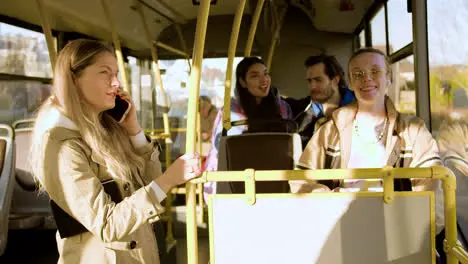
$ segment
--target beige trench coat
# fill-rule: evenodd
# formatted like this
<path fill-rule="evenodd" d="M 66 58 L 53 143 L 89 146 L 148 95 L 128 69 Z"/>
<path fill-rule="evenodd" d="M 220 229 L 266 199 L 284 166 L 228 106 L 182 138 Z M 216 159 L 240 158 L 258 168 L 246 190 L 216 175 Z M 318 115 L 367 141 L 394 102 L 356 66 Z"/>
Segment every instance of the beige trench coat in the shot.
<path fill-rule="evenodd" d="M 67 238 L 61 239 L 57 231 L 57 245 L 60 256 L 59 263 L 97 263 L 101 264 L 112 263 L 144 263 L 159 264 L 157 243 L 150 223 L 159 219 L 158 215 L 164 210 L 155 191 L 148 184 L 161 174 L 161 166 L 158 158 L 159 152 L 150 142 L 136 150 L 145 160 L 145 168 L 141 169 L 140 186 L 146 186 L 135 191 L 129 183 L 116 180 L 121 193 L 124 199 L 119 204 L 114 203 L 105 192 L 101 183 L 112 178 L 103 160 L 96 157 L 89 147 L 83 140 L 78 131 L 62 127 L 53 127 L 43 135 L 42 144 L 44 164 L 43 168 L 35 173 L 40 182 L 49 195 L 60 207 L 86 227 L 89 232 Z"/>

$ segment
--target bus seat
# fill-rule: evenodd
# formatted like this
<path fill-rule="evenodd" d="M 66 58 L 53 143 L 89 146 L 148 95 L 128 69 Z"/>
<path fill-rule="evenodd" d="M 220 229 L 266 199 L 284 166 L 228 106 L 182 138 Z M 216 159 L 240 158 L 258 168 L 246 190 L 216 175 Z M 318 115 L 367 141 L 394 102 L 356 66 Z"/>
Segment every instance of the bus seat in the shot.
<path fill-rule="evenodd" d="M 9 217 L 15 183 L 14 177 L 15 159 L 14 131 L 9 125 L 0 124 L 0 145 L 0 257 L 4 253 L 6 246 L 9 224 Z"/>
<path fill-rule="evenodd" d="M 235 171 L 244 170 L 250 168 L 257 170 L 293 170 L 302 152 L 302 146 L 299 134 L 273 132 L 271 133 L 255 133 L 221 137 L 219 145 L 218 171 Z M 256 193 L 285 193 L 289 192 L 289 186 L 287 182 L 256 182 Z M 222 182 L 218 182 L 217 187 L 217 193 L 244 193 L 244 183 L 240 182 L 232 182 L 228 183 Z"/>
<path fill-rule="evenodd" d="M 34 228 L 43 225 L 49 226 L 46 228 L 54 228 L 55 224 L 52 220 L 52 216 L 49 204 L 49 198 L 46 192 L 38 192 L 38 187 L 32 175 L 29 164 L 29 153 L 31 145 L 32 135 L 32 126 L 35 120 L 21 120 L 14 123 L 16 141 L 15 139 L 16 149 L 16 168 L 15 172 L 17 184 L 15 188 L 11 207 L 10 220 L 13 229 L 25 229 Z"/>
<path fill-rule="evenodd" d="M 27 128 L 15 129 L 16 137 L 16 174 L 17 182 L 24 190 L 31 191 L 36 191 L 37 188 L 34 180 L 30 170 L 29 161 L 29 152 L 31 144 L 32 136 L 32 129 Z"/>
<path fill-rule="evenodd" d="M 18 120 L 13 123 L 12 126 L 14 130 L 29 128 L 32 128 L 34 125 L 35 119 L 20 119 L 22 120 Z"/>

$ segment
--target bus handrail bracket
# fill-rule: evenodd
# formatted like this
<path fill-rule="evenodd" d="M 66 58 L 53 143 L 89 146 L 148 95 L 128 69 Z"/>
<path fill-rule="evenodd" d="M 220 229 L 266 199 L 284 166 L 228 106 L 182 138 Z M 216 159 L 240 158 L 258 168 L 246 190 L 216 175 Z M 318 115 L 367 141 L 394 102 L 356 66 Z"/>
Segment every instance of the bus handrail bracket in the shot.
<path fill-rule="evenodd" d="M 391 204 L 394 200 L 395 195 L 394 186 L 394 174 L 393 167 L 389 166 L 385 166 L 382 171 L 383 177 L 383 185 L 384 199 L 384 203 L 389 204 Z"/>
<path fill-rule="evenodd" d="M 256 202 L 256 198 L 255 179 L 255 170 L 253 169 L 247 169 L 244 171 L 245 175 L 245 193 L 248 205 L 254 205 Z"/>

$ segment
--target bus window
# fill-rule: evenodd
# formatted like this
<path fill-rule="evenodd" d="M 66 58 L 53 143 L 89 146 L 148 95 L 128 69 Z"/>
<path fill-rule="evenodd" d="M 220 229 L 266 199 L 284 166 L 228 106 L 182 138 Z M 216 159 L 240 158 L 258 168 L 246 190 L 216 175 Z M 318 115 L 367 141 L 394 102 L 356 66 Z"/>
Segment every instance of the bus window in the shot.
<path fill-rule="evenodd" d="M 413 38 L 412 25 L 412 14 L 407 12 L 407 0 L 392 0 L 387 2 L 388 23 L 389 37 L 388 41 L 390 48 L 390 53 L 397 51 L 412 42 Z"/>
<path fill-rule="evenodd" d="M 0 73 L 5 74 L 0 82 L 0 123 L 12 124 L 15 120 L 30 118 L 41 104 L 51 93 L 51 86 L 43 82 L 49 83 L 52 76 L 52 71 L 46 43 L 45 36 L 41 33 L 3 23 L 0 23 Z M 28 77 L 39 77 L 37 81 L 28 79 Z M 15 80 L 9 79 L 14 77 Z M 16 75 L 10 77 L 8 75 Z"/>
<path fill-rule="evenodd" d="M 159 60 L 159 64 L 162 74 L 163 87 L 167 95 L 170 106 L 169 116 L 171 121 L 171 129 L 176 128 L 182 128 L 173 132 L 177 134 L 173 147 L 173 154 L 175 157 L 185 152 L 185 132 L 181 132 L 186 128 L 187 114 L 187 109 L 189 93 L 189 67 L 186 59 L 177 59 L 175 60 Z M 227 58 L 204 58 L 202 66 L 202 73 L 200 85 L 200 95 L 204 95 L 210 97 L 213 104 L 219 109 L 224 103 L 224 91 L 227 63 Z M 142 78 L 142 107 L 150 106 L 151 102 L 145 100 L 150 100 L 151 96 L 149 90 L 145 88 L 144 82 Z M 233 65 L 232 79 L 235 80 L 235 69 L 238 63 L 243 58 L 235 58 Z M 157 93 L 157 102 L 158 106 L 162 105 L 164 101 L 160 93 Z M 231 96 L 234 92 L 235 83 L 232 84 Z M 158 118 L 162 116 L 161 111 L 157 111 Z M 156 128 L 162 128 L 162 124 L 157 124 Z M 152 79 L 152 75 L 146 79 Z"/>
<path fill-rule="evenodd" d="M 378 11 L 378 13 L 372 18 L 371 22 L 372 46 L 377 49 L 382 50 L 385 54 L 386 52 L 386 38 L 385 31 L 386 33 L 385 26 L 385 11 L 383 7 Z"/>
<path fill-rule="evenodd" d="M 186 110 L 189 93 L 188 85 L 189 81 L 189 68 L 185 59 L 178 59 L 176 60 L 160 60 L 160 65 L 161 69 L 165 69 L 165 73 L 163 76 L 163 82 L 164 88 L 171 102 L 171 109 L 169 113 L 170 116 L 177 116 L 181 118 L 186 118 Z M 224 104 L 224 90 L 227 62 L 227 58 L 205 58 L 203 60 L 202 73 L 200 87 L 200 95 L 209 96 L 218 109 Z M 232 79 L 235 80 L 235 69 L 238 62 L 243 58 L 235 58 L 233 68 Z M 234 91 L 235 83 L 232 84 L 231 95 L 234 95 Z"/>
<path fill-rule="evenodd" d="M 135 98 L 135 100 L 139 101 L 141 109 L 140 114 L 140 120 L 141 124 L 144 129 L 152 129 L 153 127 L 152 117 L 153 113 L 152 108 L 152 90 L 151 88 L 154 83 L 153 80 L 153 76 L 151 72 L 150 66 L 150 62 L 146 60 L 142 60 L 140 63 L 140 76 L 138 80 L 141 88 L 140 89 L 139 98 Z"/>
<path fill-rule="evenodd" d="M 27 76 L 51 78 L 52 76 L 52 71 L 46 42 L 44 34 L 21 28 L 0 22 L 0 72 L 3 73 Z"/>
<path fill-rule="evenodd" d="M 0 123 L 12 124 L 16 120 L 31 118 L 37 109 L 41 104 L 51 93 L 51 85 L 43 84 L 39 82 L 29 81 L 0 81 Z"/>
<path fill-rule="evenodd" d="M 359 37 L 359 47 L 361 48 L 365 47 L 365 31 L 364 29 L 360 32 Z"/>
<path fill-rule="evenodd" d="M 398 110 L 403 113 L 416 114 L 416 103 L 415 84 L 414 80 L 415 76 L 414 71 L 414 59 L 413 55 L 408 57 L 397 62 L 392 65 L 393 82 L 391 88 L 389 88 L 388 94 L 394 102 Z"/>
<path fill-rule="evenodd" d="M 430 77 L 430 90 L 432 129 L 437 135 L 441 122 L 451 119 L 468 119 L 468 46 L 464 44 L 468 42 L 468 25 L 459 22 L 468 19 L 468 5 L 463 1 L 427 0 L 428 30 L 428 38 Z"/>
<path fill-rule="evenodd" d="M 139 63 L 138 59 L 134 57 L 128 56 L 127 59 L 128 59 L 128 63 L 126 67 L 129 73 L 127 77 L 129 82 L 130 86 L 132 97 L 136 111 L 139 122 L 141 122 L 141 112 L 140 91 L 140 70 Z"/>

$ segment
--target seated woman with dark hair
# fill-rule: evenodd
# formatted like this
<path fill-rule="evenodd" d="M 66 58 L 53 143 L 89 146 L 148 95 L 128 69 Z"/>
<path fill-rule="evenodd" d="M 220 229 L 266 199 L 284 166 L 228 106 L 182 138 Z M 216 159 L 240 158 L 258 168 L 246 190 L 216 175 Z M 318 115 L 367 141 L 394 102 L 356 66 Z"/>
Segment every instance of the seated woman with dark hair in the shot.
<path fill-rule="evenodd" d="M 233 126 L 227 133 L 227 135 L 237 135 L 249 132 L 280 132 L 282 129 L 285 133 L 290 128 L 286 126 L 284 120 L 292 120 L 292 112 L 288 104 L 281 98 L 277 89 L 271 86 L 271 78 L 263 61 L 256 57 L 245 57 L 238 65 L 236 71 L 236 76 L 235 97 L 231 101 L 231 121 L 237 121 L 248 120 L 248 124 L 237 126 Z M 213 146 L 208 156 L 206 163 L 206 170 L 211 171 L 216 171 L 218 167 L 218 155 L 219 141 L 222 135 L 223 126 L 222 122 L 223 116 L 223 108 L 218 113 L 213 126 L 213 131 L 212 140 Z M 205 193 L 213 193 L 214 183 L 205 184 Z"/>

